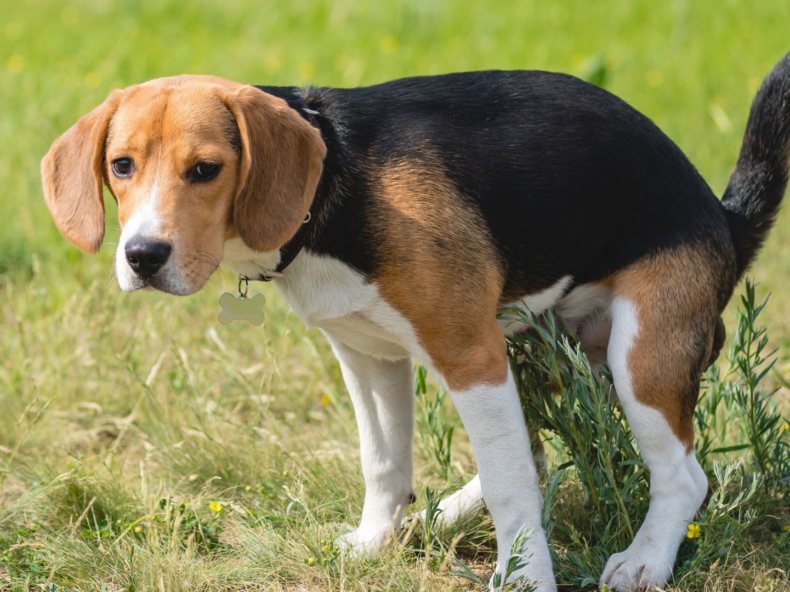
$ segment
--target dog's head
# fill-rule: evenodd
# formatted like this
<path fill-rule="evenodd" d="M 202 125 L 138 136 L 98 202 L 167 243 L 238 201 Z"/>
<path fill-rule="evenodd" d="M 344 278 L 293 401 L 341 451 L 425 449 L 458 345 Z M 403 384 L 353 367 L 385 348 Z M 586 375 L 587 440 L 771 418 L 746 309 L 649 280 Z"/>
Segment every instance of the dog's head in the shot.
<path fill-rule="evenodd" d="M 97 253 L 104 238 L 103 183 L 116 199 L 122 231 L 116 258 L 117 280 L 124 291 L 150 287 L 174 294 L 185 295 L 201 290 L 222 258 L 225 241 L 239 236 L 248 248 L 258 252 L 274 251 L 286 243 L 296 232 L 309 209 L 320 176 L 325 149 L 320 133 L 281 100 L 256 88 L 209 76 L 182 76 L 155 80 L 111 93 L 107 99 L 56 140 L 41 164 L 45 199 L 58 228 L 64 236 L 84 252 Z"/>

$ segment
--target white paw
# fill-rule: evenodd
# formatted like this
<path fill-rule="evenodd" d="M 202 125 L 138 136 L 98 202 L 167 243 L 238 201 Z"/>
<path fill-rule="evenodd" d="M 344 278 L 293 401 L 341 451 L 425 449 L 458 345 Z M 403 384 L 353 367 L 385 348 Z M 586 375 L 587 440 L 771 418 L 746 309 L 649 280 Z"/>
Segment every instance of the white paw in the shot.
<path fill-rule="evenodd" d="M 374 555 L 390 540 L 390 536 L 392 529 L 391 525 L 384 527 L 361 527 L 338 537 L 336 541 L 338 548 L 353 557 L 362 557 Z"/>
<path fill-rule="evenodd" d="M 538 592 L 557 592 L 551 557 L 544 531 L 540 529 L 532 532 L 525 541 L 521 541 L 522 547 L 520 551 L 516 550 L 522 533 L 511 546 L 510 553 L 499 553 L 496 570 L 489 583 L 489 589 L 494 590 L 507 589 L 510 585 L 515 590 L 529 589 Z M 521 567 L 510 574 L 504 582 L 504 573 L 509 562 L 515 560 Z"/>
<path fill-rule="evenodd" d="M 479 475 L 477 475 L 461 489 L 443 500 L 439 504 L 440 513 L 436 518 L 436 524 L 441 528 L 445 528 L 462 519 L 467 517 L 484 506 Z M 420 523 L 425 523 L 426 511 L 424 510 L 415 515 Z"/>
<path fill-rule="evenodd" d="M 632 549 L 633 545 L 623 552 L 613 554 L 609 559 L 606 565 L 600 581 L 601 588 L 605 584 L 612 590 L 619 592 L 628 592 L 646 590 L 657 588 L 662 589 L 671 576 L 674 558 L 661 557 L 663 554 L 653 549 Z"/>

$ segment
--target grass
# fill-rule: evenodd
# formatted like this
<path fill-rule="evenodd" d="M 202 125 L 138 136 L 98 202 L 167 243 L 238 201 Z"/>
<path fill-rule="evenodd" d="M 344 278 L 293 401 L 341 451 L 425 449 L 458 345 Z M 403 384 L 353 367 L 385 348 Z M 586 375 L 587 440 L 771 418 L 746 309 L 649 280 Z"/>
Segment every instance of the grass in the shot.
<path fill-rule="evenodd" d="M 433 590 L 478 589 L 491 570 L 493 527 L 484 513 L 449 532 L 416 531 L 376 559 L 350 561 L 330 541 L 359 517 L 363 496 L 353 413 L 330 349 L 317 331 L 306 331 L 275 292 L 266 288 L 268 318 L 263 329 L 216 323 L 217 295 L 236 284 L 231 274 L 219 274 L 201 294 L 185 299 L 150 293 L 121 294 L 109 275 L 117 231 L 113 221 L 100 256 L 84 257 L 59 236 L 43 205 L 37 165 L 53 139 L 116 87 L 183 72 L 215 74 L 250 83 L 351 85 L 375 83 L 401 76 L 483 68 L 537 68 L 564 71 L 593 78 L 653 118 L 689 156 L 719 195 L 735 162 L 752 95 L 762 77 L 789 48 L 787 1 L 609 2 L 351 2 L 196 2 L 113 0 L 72 2 L 22 0 L 3 3 L 0 29 L 0 421 L 0 589 L 137 590 Z M 739 491 L 749 492 L 755 448 L 769 450 L 777 438 L 764 438 L 740 409 L 757 409 L 762 395 L 735 373 L 726 380 L 727 362 L 703 399 L 699 434 L 719 437 L 709 450 L 750 443 L 750 448 L 712 453 L 706 468 L 717 484 L 713 461 L 742 460 L 741 470 L 717 469 L 723 485 L 699 522 L 701 537 L 684 544 L 674 590 L 779 590 L 788 585 L 787 509 L 776 491 L 736 502 Z M 589 586 L 610 547 L 623 544 L 626 535 L 593 536 L 608 514 L 590 510 L 589 488 L 581 477 L 582 454 L 575 463 L 546 481 L 558 576 L 571 589 Z M 416 442 L 416 510 L 476 473 L 468 439 L 448 401 L 439 406 L 430 383 L 422 397 Z M 771 291 L 772 299 L 760 317 L 780 353 L 763 382 L 781 387 L 769 401 L 787 402 L 790 373 L 790 296 L 788 289 L 790 217 L 784 212 L 751 274 L 759 283 L 755 303 Z M 559 437 L 549 452 L 555 469 L 571 458 Z M 644 506 L 633 502 L 617 519 L 639 522 Z M 613 420 L 608 431 L 628 449 L 627 435 Z M 735 334 L 733 307 L 724 315 L 730 335 Z M 733 392 L 723 384 L 747 384 L 740 393 Z M 638 476 L 631 485 L 637 494 L 645 479 Z M 721 540 L 735 541 L 718 557 Z M 108 200 L 108 220 L 115 221 L 114 204 Z"/>

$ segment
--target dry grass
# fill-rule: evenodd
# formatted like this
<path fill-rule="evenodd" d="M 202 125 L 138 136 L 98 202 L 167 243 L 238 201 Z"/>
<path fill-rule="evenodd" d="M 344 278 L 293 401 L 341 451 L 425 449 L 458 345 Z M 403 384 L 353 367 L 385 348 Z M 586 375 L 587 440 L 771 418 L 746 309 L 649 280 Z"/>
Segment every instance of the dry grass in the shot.
<path fill-rule="evenodd" d="M 785 23 L 790 21 L 790 4 L 781 0 L 667 3 L 566 0 L 549 6 L 536 2 L 368 2 L 336 1 L 211 3 L 141 0 L 24 0 L 3 3 L 0 29 L 0 410 L 0 589 L 137 590 L 451 590 L 481 587 L 445 573 L 440 550 L 450 545 L 458 531 L 440 534 L 432 560 L 425 561 L 422 536 L 392 547 L 377 559 L 347 560 L 329 542 L 359 517 L 363 496 L 353 412 L 329 347 L 316 330 L 306 331 L 275 292 L 268 287 L 265 328 L 217 325 L 217 295 L 236 282 L 227 272 L 188 300 L 150 293 L 121 294 L 109 272 L 118 230 L 111 221 L 106 245 L 96 259 L 82 256 L 58 235 L 43 205 L 37 165 L 52 140 L 115 87 L 182 72 L 215 74 L 251 83 L 352 85 L 374 83 L 400 76 L 486 68 L 541 68 L 582 74 L 603 63 L 605 86 L 648 114 L 680 145 L 719 195 L 734 164 L 755 84 L 790 47 Z M 759 523 L 754 543 L 741 545 L 742 557 L 675 583 L 674 590 L 782 590 L 789 585 L 779 559 L 790 551 L 772 539 L 776 527 Z M 779 374 L 790 378 L 790 298 L 786 290 L 790 267 L 790 217 L 784 212 L 751 276 L 774 295 L 764 318 L 780 351 Z M 431 439 L 416 438 L 416 510 L 425 504 L 425 488 L 450 491 L 476 471 L 467 438 L 449 402 L 439 412 L 444 423 L 455 428 L 449 472 L 426 447 Z M 490 573 L 493 544 L 490 520 L 483 514 L 466 525 L 456 553 L 479 575 Z M 585 521 L 573 496 L 581 495 L 570 480 L 562 488 L 568 520 Z M 111 198 L 107 220 L 116 220 Z"/>

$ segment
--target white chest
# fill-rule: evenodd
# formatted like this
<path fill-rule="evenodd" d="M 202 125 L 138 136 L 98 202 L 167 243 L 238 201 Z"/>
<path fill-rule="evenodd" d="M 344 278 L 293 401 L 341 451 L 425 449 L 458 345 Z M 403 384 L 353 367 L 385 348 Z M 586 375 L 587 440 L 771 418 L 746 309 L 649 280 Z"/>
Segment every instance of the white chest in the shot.
<path fill-rule="evenodd" d="M 349 266 L 334 258 L 302 252 L 287 269 L 284 278 L 275 281 L 275 285 L 287 299 L 294 313 L 309 327 L 319 327 L 334 338 L 357 350 L 381 359 L 400 359 L 411 354 L 421 361 L 425 359 L 413 328 L 407 319 L 382 298 L 375 283 L 368 283 L 363 276 Z"/>
<path fill-rule="evenodd" d="M 368 283 L 363 276 L 349 266 L 333 258 L 302 251 L 286 269 L 283 277 L 272 282 L 289 302 L 292 311 L 309 327 L 317 327 L 328 333 L 334 338 L 359 351 L 382 359 L 398 359 L 412 354 L 419 360 L 425 359 L 411 324 L 380 296 L 378 288 L 374 283 Z M 248 249 L 238 238 L 226 242 L 222 264 L 236 272 L 254 277 L 265 270 L 274 268 L 279 260 L 278 253 L 257 253 Z"/>

